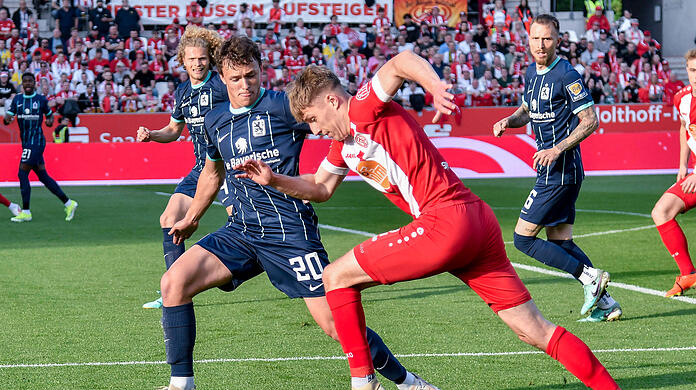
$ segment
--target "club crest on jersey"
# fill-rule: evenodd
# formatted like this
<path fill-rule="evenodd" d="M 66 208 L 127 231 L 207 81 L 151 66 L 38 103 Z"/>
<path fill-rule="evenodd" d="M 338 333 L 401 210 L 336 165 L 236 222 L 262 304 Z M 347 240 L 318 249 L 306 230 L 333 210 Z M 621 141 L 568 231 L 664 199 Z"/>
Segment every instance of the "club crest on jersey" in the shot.
<path fill-rule="evenodd" d="M 33 102 L 32 107 L 32 109 L 36 109 L 34 110 L 38 109 L 38 102 Z"/>
<path fill-rule="evenodd" d="M 199 101 L 201 106 L 208 106 L 209 104 L 209 97 L 208 93 L 204 93 L 200 95 L 200 99 Z"/>
<path fill-rule="evenodd" d="M 362 86 L 355 96 L 357 100 L 363 100 L 367 98 L 370 92 L 370 83 L 368 83 Z"/>
<path fill-rule="evenodd" d="M 255 120 L 251 122 L 252 131 L 252 135 L 255 137 L 261 137 L 266 135 L 266 128 L 264 119 L 259 115 L 257 115 Z"/>
<path fill-rule="evenodd" d="M 199 112 L 197 107 L 195 106 L 191 106 L 190 111 L 191 116 L 194 117 L 198 116 Z"/>
<path fill-rule="evenodd" d="M 363 148 L 367 148 L 368 144 L 368 142 L 365 136 L 361 134 L 356 134 L 354 138 L 355 142 L 361 147 Z"/>
<path fill-rule="evenodd" d="M 583 98 L 587 96 L 587 92 L 584 89 L 582 85 L 581 80 L 578 80 L 566 86 L 567 91 L 569 92 L 572 100 L 574 102 L 578 101 Z"/>
<path fill-rule="evenodd" d="M 548 84 L 545 84 L 540 93 L 540 99 L 548 100 L 549 98 L 550 93 L 550 89 L 548 86 Z"/>
<path fill-rule="evenodd" d="M 240 153 L 246 153 L 248 148 L 246 139 L 242 137 L 241 137 L 235 142 L 235 146 L 239 154 Z"/>

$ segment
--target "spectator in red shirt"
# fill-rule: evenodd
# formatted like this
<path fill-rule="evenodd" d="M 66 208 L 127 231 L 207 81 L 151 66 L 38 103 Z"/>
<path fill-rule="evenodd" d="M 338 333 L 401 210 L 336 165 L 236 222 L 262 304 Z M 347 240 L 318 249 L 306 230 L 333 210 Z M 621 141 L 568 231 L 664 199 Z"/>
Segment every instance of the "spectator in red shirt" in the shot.
<path fill-rule="evenodd" d="M 383 26 L 390 27 L 391 27 L 391 23 L 389 18 L 387 16 L 385 7 L 379 6 L 377 11 L 379 16 L 373 20 L 373 25 L 376 31 L 382 31 Z"/>
<path fill-rule="evenodd" d="M 173 81 L 169 81 L 167 84 L 168 89 L 161 97 L 161 107 L 162 111 L 171 112 L 173 108 L 175 96 L 175 85 Z"/>
<path fill-rule="evenodd" d="M 193 1 L 187 9 L 186 19 L 188 23 L 199 26 L 203 26 L 203 15 L 202 10 L 197 2 Z"/>
<path fill-rule="evenodd" d="M 586 30 L 591 30 L 593 23 L 598 22 L 599 24 L 599 28 L 608 31 L 612 28 L 607 18 L 604 14 L 601 6 L 597 6 L 594 14 L 591 16 L 589 18 L 586 25 Z"/>
<path fill-rule="evenodd" d="M 10 37 L 11 30 L 15 28 L 14 22 L 10 19 L 9 19 L 7 11 L 4 9 L 0 9 L 0 39 L 5 40 L 9 39 Z"/>
<path fill-rule="evenodd" d="M 672 105 L 674 96 L 678 91 L 684 88 L 684 83 L 680 80 L 678 80 L 675 73 L 671 73 L 668 81 L 664 84 L 664 88 L 663 101 L 667 104 Z"/>
<path fill-rule="evenodd" d="M 131 67 L 130 66 L 130 62 L 124 55 L 124 51 L 121 49 L 117 49 L 115 53 L 115 55 L 114 59 L 110 61 L 109 66 L 111 71 L 114 72 L 116 71 L 116 67 L 119 62 L 120 62 L 127 68 Z"/>
<path fill-rule="evenodd" d="M 285 13 L 283 9 L 280 6 L 280 0 L 273 0 L 273 4 L 271 10 L 270 8 L 269 15 L 268 24 L 273 27 L 273 32 L 277 35 L 280 31 L 282 18 Z"/>
<path fill-rule="evenodd" d="M 223 20 L 221 23 L 220 28 L 217 33 L 225 40 L 226 40 L 235 35 L 236 35 L 236 32 L 237 28 L 235 24 L 233 24 L 233 28 L 230 28 L 227 22 Z"/>
<path fill-rule="evenodd" d="M 173 23 L 169 25 L 163 30 L 168 32 L 170 29 L 174 29 L 174 30 L 176 34 L 179 39 L 183 34 L 185 29 L 184 28 L 180 23 L 179 19 L 178 18 L 174 18 L 172 22 Z"/>

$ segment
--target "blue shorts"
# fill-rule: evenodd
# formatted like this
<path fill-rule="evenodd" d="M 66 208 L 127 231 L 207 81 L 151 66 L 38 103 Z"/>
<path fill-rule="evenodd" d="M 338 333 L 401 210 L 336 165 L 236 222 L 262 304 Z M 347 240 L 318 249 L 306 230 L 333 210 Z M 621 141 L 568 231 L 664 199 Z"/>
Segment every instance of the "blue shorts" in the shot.
<path fill-rule="evenodd" d="M 187 176 L 182 179 L 175 189 L 174 193 L 180 193 L 188 196 L 192 198 L 195 196 L 196 189 L 198 181 L 200 174 L 200 172 L 196 170 L 191 170 Z M 225 206 L 223 207 L 228 207 L 232 205 L 232 201 L 230 197 L 226 194 L 226 187 L 222 187 L 217 196 L 218 201 L 219 201 Z"/>
<path fill-rule="evenodd" d="M 327 254 L 319 238 L 307 240 L 300 238 L 294 240 L 282 241 L 259 237 L 246 233 L 242 233 L 238 227 L 229 224 L 204 237 L 196 244 L 215 255 L 232 272 L 232 280 L 227 284 L 219 287 L 225 291 L 232 291 L 244 282 L 265 271 L 269 279 L 274 286 L 291 298 L 306 297 L 320 297 L 325 295 L 322 278 L 324 268 L 329 264 Z"/>
<path fill-rule="evenodd" d="M 574 224 L 575 216 L 575 204 L 580 190 L 581 184 L 560 185 L 543 185 L 537 183 L 531 191 L 521 210 L 520 218 L 526 221 L 542 226 L 556 226 L 562 224 Z"/>
<path fill-rule="evenodd" d="M 41 146 L 35 145 L 23 145 L 20 163 L 26 164 L 32 166 L 37 166 L 45 164 L 43 156 L 45 145 Z"/>

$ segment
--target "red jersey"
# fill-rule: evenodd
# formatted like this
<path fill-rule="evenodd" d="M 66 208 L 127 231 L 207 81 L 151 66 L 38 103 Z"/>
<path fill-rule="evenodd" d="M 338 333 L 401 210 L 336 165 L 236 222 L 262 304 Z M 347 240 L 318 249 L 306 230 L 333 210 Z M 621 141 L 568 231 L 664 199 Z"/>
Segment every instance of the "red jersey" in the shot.
<path fill-rule="evenodd" d="M 393 203 L 413 217 L 418 217 L 424 212 L 449 204 L 479 201 L 478 197 L 465 187 L 413 117 L 385 93 L 376 76 L 359 90 L 355 97 L 350 100 L 349 114 L 352 137 L 342 141 L 332 141 L 328 154 L 320 167 L 332 173 L 342 175 L 350 169 L 360 174 L 367 183 L 384 194 Z"/>
<path fill-rule="evenodd" d="M 161 99 L 162 109 L 164 111 L 168 112 L 172 112 L 173 110 L 174 103 L 175 97 L 175 93 L 171 94 L 167 92 L 167 93 L 163 94 Z"/>
<path fill-rule="evenodd" d="M 689 85 L 677 92 L 674 98 L 674 105 L 679 113 L 679 117 L 684 124 L 687 130 L 687 143 L 691 150 L 696 153 L 696 99 L 693 95 L 692 87 Z"/>
<path fill-rule="evenodd" d="M 95 73 L 100 73 L 102 72 L 104 68 L 109 66 L 109 62 L 107 59 L 103 58 L 99 60 L 95 58 L 95 59 L 90 60 L 88 63 L 88 69 L 92 70 Z"/>
<path fill-rule="evenodd" d="M 663 102 L 670 105 L 674 104 L 674 97 L 678 91 L 684 88 L 684 84 L 681 80 L 677 80 L 674 82 L 669 81 L 665 83 L 664 88 Z"/>
<path fill-rule="evenodd" d="M 280 23 L 284 12 L 282 8 L 271 8 L 269 12 L 269 23 L 275 23 L 274 28 L 273 30 L 276 35 L 280 32 Z"/>
<path fill-rule="evenodd" d="M 306 65 L 305 59 L 303 55 L 299 55 L 296 57 L 289 56 L 285 61 L 285 65 L 288 69 L 291 75 L 295 75 L 301 71 Z"/>
<path fill-rule="evenodd" d="M 375 31 L 379 31 L 381 32 L 383 27 L 390 27 L 391 25 L 389 18 L 385 17 L 378 17 L 373 20 L 373 26 L 375 27 Z"/>
<path fill-rule="evenodd" d="M 0 21 L 0 39 L 6 40 L 10 38 L 10 36 L 11 30 L 15 28 L 14 22 L 10 19 L 8 19 Z M 12 46 L 9 47 L 12 48 Z"/>

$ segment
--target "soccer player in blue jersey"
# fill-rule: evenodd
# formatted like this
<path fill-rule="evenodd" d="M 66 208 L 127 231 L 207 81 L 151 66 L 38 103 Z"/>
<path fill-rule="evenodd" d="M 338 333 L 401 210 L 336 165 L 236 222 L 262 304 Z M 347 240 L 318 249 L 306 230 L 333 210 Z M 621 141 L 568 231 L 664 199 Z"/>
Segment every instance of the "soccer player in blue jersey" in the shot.
<path fill-rule="evenodd" d="M 169 124 L 160 130 L 150 130 L 144 127 L 139 127 L 136 140 L 141 143 L 151 141 L 166 143 L 178 140 L 185 126 L 187 126 L 194 147 L 195 163 L 188 175 L 179 183 L 160 217 L 160 223 L 163 234 L 163 247 L 166 270 L 185 252 L 185 243 L 174 244 L 169 233 L 175 222 L 182 219 L 190 206 L 195 193 L 197 181 L 205 163 L 205 156 L 207 145 L 206 135 L 203 126 L 204 118 L 214 107 L 227 104 L 228 100 L 226 90 L 217 73 L 211 69 L 215 64 L 213 58 L 214 51 L 222 44 L 222 39 L 216 32 L 193 25 L 187 27 L 178 47 L 177 59 L 186 69 L 189 79 L 180 85 L 175 92 L 175 103 Z M 162 297 L 154 301 L 145 303 L 142 308 L 162 308 Z M 219 198 L 227 208 L 230 204 L 228 197 L 222 192 Z"/>
<path fill-rule="evenodd" d="M 22 84 L 23 94 L 15 95 L 3 120 L 5 125 L 10 124 L 16 115 L 18 124 L 22 146 L 22 153 L 18 172 L 22 201 L 22 211 L 10 220 L 14 222 L 28 222 L 32 220 L 32 215 L 30 208 L 31 187 L 28 174 L 33 170 L 40 180 L 53 194 L 57 196 L 64 205 L 66 216 L 65 221 L 71 221 L 74 217 L 78 203 L 68 198 L 57 183 L 47 173 L 43 156 L 46 140 L 42 128 L 42 123 L 45 115 L 47 126 L 52 126 L 53 120 L 52 112 L 49 108 L 47 99 L 42 95 L 37 94 L 35 90 L 35 76 L 31 73 L 23 73 L 22 78 Z"/>
<path fill-rule="evenodd" d="M 163 301 L 162 322 L 167 360 L 171 367 L 169 390 L 188 390 L 194 388 L 193 371 L 193 353 L 196 331 L 193 297 L 199 293 L 214 287 L 229 291 L 265 271 L 273 285 L 291 298 L 303 298 L 310 313 L 324 332 L 337 340 L 333 318 L 325 297 L 322 276 L 323 270 L 328 264 L 328 256 L 320 240 L 317 217 L 310 203 L 286 195 L 270 187 L 261 186 L 248 179 L 236 178 L 232 167 L 250 159 L 261 159 L 276 172 L 293 176 L 298 174 L 300 152 L 308 127 L 297 124 L 291 113 L 285 93 L 260 89 L 261 55 L 256 43 L 245 37 L 232 37 L 223 43 L 216 58 L 229 99 L 229 104 L 216 106 L 205 118 L 204 126 L 209 140 L 206 163 L 200 175 L 195 196 L 184 218 L 169 230 L 177 245 L 196 231 L 199 220 L 213 201 L 223 181 L 227 184 L 234 210 L 226 225 L 203 238 L 185 252 L 162 277 L 161 286 Z M 374 331 L 367 329 L 367 335 L 373 360 L 380 373 L 396 383 L 400 390 L 432 390 L 437 389 L 403 367 Z"/>
<path fill-rule="evenodd" d="M 559 23 L 555 17 L 546 14 L 535 17 L 531 26 L 529 38 L 530 51 L 535 61 L 535 66 L 529 66 L 525 78 L 525 86 L 522 105 L 510 116 L 494 123 L 493 134 L 499 138 L 507 128 L 521 127 L 530 122 L 535 135 L 538 150 L 533 157 L 533 166 L 537 171 L 537 180 L 522 208 L 514 233 L 514 244 L 517 249 L 543 263 L 572 274 L 584 287 L 584 303 L 581 310 L 583 315 L 597 305 L 588 317 L 581 320 L 593 322 L 617 320 L 622 314 L 621 306 L 605 291 L 611 275 L 607 272 L 593 267 L 589 257 L 572 241 L 572 233 L 575 216 L 575 205 L 584 175 L 579 143 L 591 134 L 599 124 L 593 108 L 593 101 L 584 84 L 581 76 L 568 62 L 557 55 Z M 548 240 L 542 240 L 536 236 L 545 228 Z"/>

